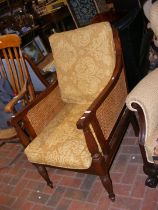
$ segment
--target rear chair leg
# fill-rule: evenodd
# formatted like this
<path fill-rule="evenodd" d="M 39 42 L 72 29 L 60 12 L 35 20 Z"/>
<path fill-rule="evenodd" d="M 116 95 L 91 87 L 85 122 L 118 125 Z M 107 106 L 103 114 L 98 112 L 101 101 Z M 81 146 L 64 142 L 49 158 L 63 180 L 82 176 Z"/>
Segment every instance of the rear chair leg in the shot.
<path fill-rule="evenodd" d="M 50 179 L 45 166 L 38 164 L 32 164 L 35 165 L 35 166 L 37 169 L 39 173 L 44 179 L 47 183 L 47 185 L 51 188 L 53 188 L 53 184 Z"/>
<path fill-rule="evenodd" d="M 147 176 L 148 174 L 148 177 L 145 182 L 145 185 L 152 188 L 156 188 L 156 187 L 158 184 L 158 176 L 157 178 L 158 174 L 158 166 L 154 165 L 156 164 L 145 163 L 143 167 L 144 172 Z"/>

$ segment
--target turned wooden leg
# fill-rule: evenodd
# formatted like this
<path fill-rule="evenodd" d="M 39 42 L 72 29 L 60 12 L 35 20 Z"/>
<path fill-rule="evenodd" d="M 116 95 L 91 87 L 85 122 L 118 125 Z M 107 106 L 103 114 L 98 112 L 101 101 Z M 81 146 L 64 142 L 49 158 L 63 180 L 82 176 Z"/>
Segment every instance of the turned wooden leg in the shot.
<path fill-rule="evenodd" d="M 105 189 L 108 193 L 109 194 L 109 198 L 113 201 L 115 201 L 115 195 L 113 191 L 113 188 L 111 179 L 109 174 L 109 170 L 106 166 L 105 158 L 100 154 L 102 153 L 95 153 L 97 154 L 93 155 L 93 163 L 95 168 L 96 174 L 98 174 Z"/>
<path fill-rule="evenodd" d="M 157 179 L 158 173 L 158 166 L 153 163 L 149 163 L 146 156 L 146 152 L 144 146 L 145 145 L 139 144 L 143 160 L 144 165 L 143 166 L 143 170 L 144 172 L 148 177 L 145 182 L 145 185 L 149 187 L 154 188 L 157 186 L 158 182 L 158 177 Z"/>
<path fill-rule="evenodd" d="M 109 174 L 105 174 L 107 175 L 101 176 L 100 177 L 102 183 L 109 195 L 109 198 L 113 201 L 115 201 L 115 195 L 113 191 L 113 188 L 111 179 Z"/>
<path fill-rule="evenodd" d="M 145 182 L 145 185 L 151 188 L 156 188 L 156 187 L 158 184 L 158 176 L 157 178 L 158 174 L 158 167 L 154 167 L 156 166 L 153 164 L 147 163 L 149 164 L 144 164 L 143 169 L 145 174 L 149 176 L 148 177 Z"/>
<path fill-rule="evenodd" d="M 53 184 L 50 179 L 46 169 L 45 166 L 38 164 L 34 164 L 37 169 L 39 173 L 44 179 L 47 183 L 47 185 L 51 188 L 53 188 Z"/>
<path fill-rule="evenodd" d="M 130 117 L 130 121 L 132 125 L 135 135 L 135 136 L 139 136 L 139 126 L 138 121 L 134 113 L 132 112 Z"/>

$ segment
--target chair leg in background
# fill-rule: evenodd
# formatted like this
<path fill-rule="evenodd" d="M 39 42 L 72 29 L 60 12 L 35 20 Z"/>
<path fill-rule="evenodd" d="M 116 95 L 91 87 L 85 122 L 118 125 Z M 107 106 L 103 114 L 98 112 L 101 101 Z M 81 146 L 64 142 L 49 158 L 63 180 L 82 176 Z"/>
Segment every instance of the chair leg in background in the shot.
<path fill-rule="evenodd" d="M 158 166 L 153 163 L 149 163 L 147 159 L 146 152 L 144 146 L 144 145 L 139 144 L 140 149 L 142 156 L 144 165 L 143 166 L 143 170 L 144 172 L 148 177 L 145 182 L 145 185 L 151 188 L 156 188 L 156 187 L 158 183 Z"/>
<path fill-rule="evenodd" d="M 0 167 L 0 170 L 2 170 L 6 168 L 11 167 L 14 163 L 15 165 L 15 163 L 20 157 L 23 153 L 24 149 L 22 148 L 21 148 L 17 155 L 13 158 L 15 159 L 13 159 L 5 165 Z M 15 143 L 21 144 L 20 143 L 19 139 L 15 140 L 6 140 L 1 142 L 0 140 L 0 149 L 3 145 L 7 144 L 12 143 L 16 144 Z"/>
<path fill-rule="evenodd" d="M 130 121 L 132 125 L 135 135 L 136 136 L 138 137 L 139 135 L 139 126 L 138 121 L 134 113 L 132 112 L 130 117 Z"/>
<path fill-rule="evenodd" d="M 38 164 L 34 164 L 37 169 L 39 173 L 44 179 L 47 183 L 47 185 L 51 188 L 53 188 L 53 184 L 50 179 L 47 171 L 45 166 Z"/>
<path fill-rule="evenodd" d="M 151 188 L 156 188 L 157 184 L 158 184 L 158 180 L 157 176 L 148 176 L 148 177 L 145 182 L 145 185 Z"/>
<path fill-rule="evenodd" d="M 151 188 L 156 188 L 156 187 L 158 184 L 158 176 L 157 178 L 158 174 L 158 168 L 157 166 L 156 168 L 154 164 L 144 164 L 143 169 L 145 174 L 149 176 L 148 177 L 145 182 L 145 185 Z"/>

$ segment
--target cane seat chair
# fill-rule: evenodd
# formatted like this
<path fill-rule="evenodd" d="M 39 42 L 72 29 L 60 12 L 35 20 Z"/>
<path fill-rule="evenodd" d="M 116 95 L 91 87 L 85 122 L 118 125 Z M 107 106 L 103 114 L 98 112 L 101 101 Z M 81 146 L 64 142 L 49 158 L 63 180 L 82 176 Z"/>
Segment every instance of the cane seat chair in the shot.
<path fill-rule="evenodd" d="M 66 169 L 95 174 L 99 176 L 111 200 L 115 200 L 111 179 L 109 173 L 110 166 L 119 146 L 130 121 L 133 115 L 124 107 L 127 91 L 121 49 L 119 38 L 116 30 L 112 29 L 108 22 L 94 24 L 70 31 L 55 34 L 50 37 L 50 43 L 53 50 L 53 54 L 57 71 L 58 82 L 54 84 L 28 105 L 23 112 L 19 113 L 12 119 L 12 123 L 15 127 L 23 144 L 26 148 L 25 153 L 29 161 L 35 165 L 42 176 L 51 188 L 52 184 L 48 176 L 45 166 L 57 167 Z M 23 132 L 27 130 L 27 135 Z"/>
<path fill-rule="evenodd" d="M 29 74 L 28 65 L 34 69 L 35 69 L 35 66 L 28 57 L 23 55 L 20 48 L 21 42 L 21 38 L 14 34 L 9 34 L 11 35 L 6 35 L 0 36 L 0 83 L 1 87 L 0 110 L 0 140 L 7 140 L 14 139 L 17 135 L 17 133 L 13 126 L 7 124 L 7 122 L 15 113 L 19 108 L 24 106 L 35 98 L 35 93 L 33 85 Z M 48 86 L 47 81 L 42 80 L 43 85 Z M 21 101 L 20 105 L 16 104 Z"/>
<path fill-rule="evenodd" d="M 144 164 L 143 168 L 146 175 L 148 176 L 145 182 L 145 185 L 154 188 L 157 186 L 158 182 L 158 127 L 158 82 L 157 84 L 158 76 L 158 68 L 157 68 L 151 72 L 137 84 L 137 85 L 129 94 L 126 100 L 126 103 L 129 109 L 137 115 L 138 120 L 140 129 L 139 136 L 139 144 L 141 151 Z"/>

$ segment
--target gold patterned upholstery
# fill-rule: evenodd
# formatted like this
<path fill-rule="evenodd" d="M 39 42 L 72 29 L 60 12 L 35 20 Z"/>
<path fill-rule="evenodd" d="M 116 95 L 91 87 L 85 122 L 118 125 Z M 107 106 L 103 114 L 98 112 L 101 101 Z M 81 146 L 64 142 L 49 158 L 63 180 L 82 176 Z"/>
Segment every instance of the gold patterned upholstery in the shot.
<path fill-rule="evenodd" d="M 70 31 L 55 34 L 50 37 L 50 44 L 51 44 L 56 67 L 58 80 L 42 93 L 20 113 L 12 119 L 12 124 L 15 126 L 23 144 L 26 147 L 25 152 L 29 161 L 33 163 L 37 168 L 42 177 L 46 180 L 47 184 L 52 187 L 52 183 L 48 176 L 45 166 L 57 167 L 86 172 L 98 175 L 112 200 L 116 199 L 113 191 L 111 179 L 109 173 L 109 169 L 126 130 L 130 121 L 129 111 L 125 107 L 125 99 L 127 94 L 127 90 L 122 57 L 121 47 L 117 31 L 111 28 L 109 23 L 104 22 L 91 25 Z"/>
<path fill-rule="evenodd" d="M 67 103 L 62 109 L 49 123 L 44 129 L 34 140 L 26 149 L 25 152 L 30 162 L 55 166 L 67 168 L 82 169 L 89 168 L 92 160 L 90 152 L 88 150 L 82 130 L 77 130 L 76 123 L 79 118 L 89 105 L 80 105 Z"/>
<path fill-rule="evenodd" d="M 93 100 L 101 91 L 105 87 L 109 81 L 112 75 L 115 65 L 115 54 L 114 45 L 111 27 L 109 23 L 102 22 L 102 23 L 95 24 L 85 27 L 74 30 L 61 33 L 53 34 L 49 39 L 52 49 L 56 67 L 57 69 L 57 75 L 61 92 L 61 96 L 64 101 L 68 103 L 86 103 Z"/>
<path fill-rule="evenodd" d="M 61 95 L 64 102 L 66 103 L 58 115 L 53 118 L 46 127 L 25 150 L 27 156 L 30 161 L 36 163 L 71 168 L 83 169 L 88 168 L 91 164 L 91 156 L 86 145 L 85 139 L 82 131 L 78 130 L 76 126 L 77 121 L 88 107 L 93 100 L 100 92 L 109 81 L 113 72 L 115 64 L 115 53 L 111 26 L 107 23 L 100 23 L 75 30 L 53 35 L 50 39 L 51 47 L 52 45 L 54 54 L 53 54 L 56 66 Z M 33 119 L 30 119 L 28 112 L 28 117 L 31 123 Z M 120 110 L 124 107 L 120 106 Z M 50 118 L 46 115 L 46 119 Z M 39 111 L 37 107 L 35 109 Z M 35 125 L 34 128 L 36 130 Z"/>

